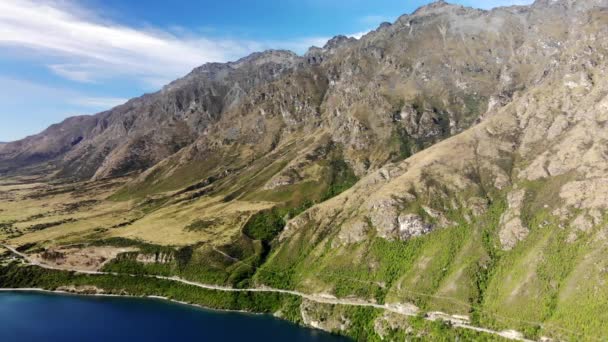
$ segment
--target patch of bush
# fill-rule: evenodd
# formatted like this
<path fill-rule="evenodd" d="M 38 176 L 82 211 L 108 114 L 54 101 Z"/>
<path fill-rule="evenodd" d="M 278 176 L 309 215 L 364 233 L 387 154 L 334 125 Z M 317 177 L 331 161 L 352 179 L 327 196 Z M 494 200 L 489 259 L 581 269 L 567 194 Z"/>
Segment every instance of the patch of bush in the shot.
<path fill-rule="evenodd" d="M 33 225 L 29 227 L 30 232 L 31 231 L 38 231 L 42 230 L 72 222 L 78 221 L 72 218 L 68 218 L 70 219 L 66 219 L 58 221 L 43 223 Z"/>
<path fill-rule="evenodd" d="M 184 228 L 185 231 L 194 232 L 200 232 L 212 227 L 217 224 L 217 221 L 213 219 L 208 220 L 198 219 L 200 220 L 196 220 L 188 225 Z"/>

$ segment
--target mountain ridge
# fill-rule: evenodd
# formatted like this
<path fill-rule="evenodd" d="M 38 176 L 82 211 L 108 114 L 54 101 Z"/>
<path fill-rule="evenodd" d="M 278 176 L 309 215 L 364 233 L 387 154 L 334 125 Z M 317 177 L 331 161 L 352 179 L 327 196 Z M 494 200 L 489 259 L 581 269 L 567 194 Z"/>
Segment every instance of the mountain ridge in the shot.
<path fill-rule="evenodd" d="M 190 73 L 184 77 L 176 81 L 171 83 L 158 92 L 150 94 L 145 94 L 140 97 L 130 100 L 125 104 L 104 112 L 93 115 L 99 117 L 101 122 L 105 117 L 110 116 L 121 108 L 138 106 L 147 99 L 165 93 L 170 89 L 174 88 L 177 84 L 184 84 L 187 80 L 191 80 L 200 74 L 204 73 L 212 80 L 223 72 L 228 68 L 233 68 L 244 63 L 256 63 L 260 60 L 264 61 L 264 56 L 275 57 L 285 57 L 290 60 L 293 68 L 293 62 L 297 60 L 301 67 L 304 62 L 301 57 L 287 51 L 276 51 L 270 50 L 265 52 L 252 54 L 234 62 L 222 63 L 209 63 L 203 66 L 196 68 Z M 457 9 L 464 10 L 463 6 L 448 5 L 444 2 L 437 2 L 424 7 L 410 15 L 413 17 L 423 16 L 436 10 L 446 6 L 452 10 Z M 70 139 L 61 139 L 62 146 L 54 146 L 50 148 L 48 159 L 52 159 L 71 147 L 66 144 L 67 140 L 73 141 L 83 135 L 74 134 Z M 323 50 L 327 53 L 331 53 L 331 50 L 338 48 L 345 43 L 352 43 L 354 40 L 345 40 L 340 35 L 329 40 Z M 403 16 L 395 22 L 398 23 L 405 18 L 411 16 Z M 13 143 L 3 149 L 5 151 L 17 143 Z M 66 120 L 62 123 L 68 125 L 73 120 Z M 39 158 L 46 159 L 41 150 Z M 32 137 L 26 138 L 25 141 L 29 139 L 36 139 L 39 135 Z M 34 151 L 32 157 L 36 160 L 36 151 Z M 379 30 L 384 29 L 380 25 Z M 91 133 L 89 131 L 80 133 Z M 24 145 L 23 140 L 20 145 Z M 99 125 L 96 129 L 100 130 Z M 4 152 L 5 156 L 8 153 Z M 91 174 L 89 172 L 84 174 Z"/>

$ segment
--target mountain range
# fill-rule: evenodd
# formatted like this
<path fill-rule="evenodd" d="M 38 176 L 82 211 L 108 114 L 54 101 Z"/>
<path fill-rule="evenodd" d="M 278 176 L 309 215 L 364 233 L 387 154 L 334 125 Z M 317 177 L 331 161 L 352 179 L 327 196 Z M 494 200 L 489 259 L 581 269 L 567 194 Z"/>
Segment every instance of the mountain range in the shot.
<path fill-rule="evenodd" d="M 96 115 L 72 117 L 24 140 L 0 144 L 0 240 L 43 263 L 68 270 L 87 268 L 113 272 L 176 275 L 190 280 L 237 287 L 268 287 L 383 304 L 412 306 L 416 312 L 443 312 L 480 327 L 518 331 L 517 339 L 592 340 L 608 337 L 608 260 L 608 229 L 605 212 L 608 207 L 608 0 L 538 0 L 530 6 L 502 7 L 487 11 L 436 1 L 356 39 L 340 35 L 300 56 L 292 52 L 272 50 L 254 54 L 234 62 L 206 64 L 161 89 Z M 363 340 L 411 336 L 431 338 L 436 333 L 388 312 L 365 315 L 342 307 L 303 300 L 289 319 Z"/>

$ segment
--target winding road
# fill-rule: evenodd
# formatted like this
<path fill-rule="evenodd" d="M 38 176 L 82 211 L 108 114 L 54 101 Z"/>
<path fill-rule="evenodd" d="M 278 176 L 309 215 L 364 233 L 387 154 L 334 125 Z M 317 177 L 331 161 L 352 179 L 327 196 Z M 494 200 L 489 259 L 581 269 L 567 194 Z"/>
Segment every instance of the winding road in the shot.
<path fill-rule="evenodd" d="M 139 275 L 109 272 L 78 270 L 68 270 L 79 274 L 124 276 L 152 278 L 177 282 L 188 285 L 205 289 L 227 292 L 250 292 L 279 293 L 297 296 L 310 301 L 322 304 L 341 305 L 376 308 L 406 316 L 414 317 L 419 315 L 418 309 L 414 306 L 410 304 L 390 303 L 392 304 L 379 304 L 356 299 L 337 298 L 333 296 L 324 294 L 308 294 L 297 291 L 273 288 L 269 287 L 247 288 L 235 288 L 217 285 L 205 284 L 187 280 L 177 277 L 171 277 L 152 275 Z M 534 342 L 531 340 L 525 339 L 521 333 L 513 330 L 498 331 L 471 325 L 466 317 L 438 312 L 432 312 L 425 315 L 425 319 L 431 321 L 442 320 L 448 322 L 455 327 L 486 333 L 517 341 Z M 67 271 L 67 270 L 40 263 L 32 259 L 27 255 L 10 246 L 1 243 L 0 245 L 25 261 L 27 264 L 53 270 Z"/>

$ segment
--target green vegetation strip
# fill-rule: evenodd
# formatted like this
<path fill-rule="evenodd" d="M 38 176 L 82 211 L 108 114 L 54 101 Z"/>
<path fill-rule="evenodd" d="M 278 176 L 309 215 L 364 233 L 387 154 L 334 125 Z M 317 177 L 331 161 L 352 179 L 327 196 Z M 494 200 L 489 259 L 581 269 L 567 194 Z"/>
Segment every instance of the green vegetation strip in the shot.
<path fill-rule="evenodd" d="M 229 292 L 202 288 L 165 279 L 147 278 L 143 282 L 141 277 L 125 275 L 109 275 L 105 274 L 91 275 L 72 272 L 46 269 L 35 266 L 24 266 L 16 261 L 0 267 L 0 288 L 37 288 L 51 291 L 55 291 L 64 286 L 94 286 L 109 295 L 134 296 L 160 296 L 176 301 L 203 306 L 208 308 L 224 310 L 235 310 L 269 314 L 280 312 L 280 317 L 291 322 L 302 324 L 300 309 L 303 300 L 297 296 L 283 293 L 265 292 Z M 329 308 L 333 312 L 349 319 L 348 329 L 340 333 L 360 341 L 376 341 L 402 339 L 417 341 L 429 340 L 442 341 L 464 340 L 487 341 L 505 341 L 501 337 L 470 330 L 451 327 L 448 323 L 427 321 L 422 317 L 401 317 L 411 329 L 388 329 L 383 337 L 375 331 L 375 323 L 383 313 L 382 309 L 341 305 L 319 304 Z"/>
<path fill-rule="evenodd" d="M 106 294 L 137 296 L 161 296 L 177 301 L 199 305 L 210 308 L 225 310 L 241 310 L 258 313 L 273 313 L 281 310 L 288 320 L 298 313 L 290 309 L 297 308 L 301 299 L 296 296 L 280 293 L 232 292 L 225 292 L 197 287 L 169 280 L 152 278 L 143 278 L 126 275 L 90 275 L 64 271 L 50 270 L 34 266 L 23 266 L 16 263 L 11 263 L 5 266 L 0 266 L 0 288 L 38 288 L 53 291 L 63 286 L 94 286 L 102 290 Z"/>

